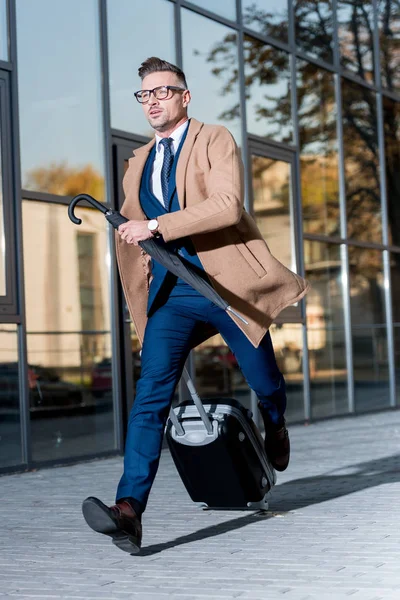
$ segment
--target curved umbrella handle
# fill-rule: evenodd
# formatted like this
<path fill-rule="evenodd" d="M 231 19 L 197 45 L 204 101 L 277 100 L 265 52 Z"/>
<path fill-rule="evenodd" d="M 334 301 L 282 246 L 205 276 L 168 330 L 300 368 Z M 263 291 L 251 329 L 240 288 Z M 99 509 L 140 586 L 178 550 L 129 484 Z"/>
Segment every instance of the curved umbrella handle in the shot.
<path fill-rule="evenodd" d="M 94 199 L 91 195 L 82 193 L 74 197 L 68 207 L 68 215 L 71 221 L 77 225 L 81 224 L 82 220 L 75 216 L 74 211 L 75 207 L 80 200 L 85 200 L 104 214 L 110 210 L 101 203 Z"/>

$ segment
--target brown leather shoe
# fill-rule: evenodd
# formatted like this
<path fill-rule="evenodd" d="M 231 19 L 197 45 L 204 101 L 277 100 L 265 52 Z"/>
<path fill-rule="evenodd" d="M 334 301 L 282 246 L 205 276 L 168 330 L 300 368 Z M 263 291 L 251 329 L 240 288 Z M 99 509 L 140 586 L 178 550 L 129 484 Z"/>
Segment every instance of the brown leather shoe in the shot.
<path fill-rule="evenodd" d="M 135 554 L 140 551 L 142 536 L 142 526 L 139 518 L 129 503 L 124 500 L 111 507 L 108 507 L 95 497 L 88 497 L 83 501 L 82 508 L 83 515 L 88 525 L 95 531 L 110 536 L 114 544 L 123 551 Z"/>
<path fill-rule="evenodd" d="M 265 439 L 265 448 L 268 458 L 275 470 L 283 472 L 288 466 L 290 458 L 290 443 L 288 431 L 284 422 L 283 426 L 279 428 L 268 427 L 266 430 Z"/>

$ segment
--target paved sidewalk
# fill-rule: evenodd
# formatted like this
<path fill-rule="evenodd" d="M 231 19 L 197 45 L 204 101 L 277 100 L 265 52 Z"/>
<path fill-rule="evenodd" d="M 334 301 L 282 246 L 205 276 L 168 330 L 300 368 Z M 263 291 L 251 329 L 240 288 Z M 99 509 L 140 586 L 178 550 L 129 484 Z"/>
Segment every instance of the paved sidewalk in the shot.
<path fill-rule="evenodd" d="M 140 555 L 131 556 L 115 548 L 109 539 L 91 531 L 83 521 L 80 508 L 82 499 L 89 495 L 99 496 L 103 501 L 112 503 L 114 491 L 121 472 L 122 459 L 110 459 L 0 478 L 0 493 L 2 524 L 0 536 L 0 598 L 112 600 L 163 600 L 238 599 L 243 600 L 400 600 L 400 410 L 355 418 L 340 419 L 304 426 L 291 426 L 292 460 L 289 470 L 280 476 L 273 493 L 269 513 L 203 511 L 192 505 L 174 468 L 168 451 L 164 451 L 159 472 L 144 519 L 144 546 Z"/>

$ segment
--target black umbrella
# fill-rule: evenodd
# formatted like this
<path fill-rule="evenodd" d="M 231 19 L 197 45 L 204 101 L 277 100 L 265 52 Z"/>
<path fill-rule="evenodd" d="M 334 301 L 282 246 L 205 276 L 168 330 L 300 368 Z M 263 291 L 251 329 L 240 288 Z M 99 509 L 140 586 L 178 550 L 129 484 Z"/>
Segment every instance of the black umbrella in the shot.
<path fill-rule="evenodd" d="M 148 239 L 138 243 L 151 257 L 177 276 L 190 285 L 205 297 L 224 310 L 231 312 L 244 323 L 249 323 L 229 305 L 215 290 L 207 280 L 206 280 L 191 267 L 190 263 L 176 254 L 161 246 L 153 239 Z M 74 215 L 74 210 L 79 201 L 85 200 L 102 212 L 115 229 L 128 220 L 117 211 L 112 210 L 108 208 L 88 194 L 79 194 L 73 198 L 68 208 L 68 213 L 70 220 L 74 223 L 79 225 L 82 221 Z"/>

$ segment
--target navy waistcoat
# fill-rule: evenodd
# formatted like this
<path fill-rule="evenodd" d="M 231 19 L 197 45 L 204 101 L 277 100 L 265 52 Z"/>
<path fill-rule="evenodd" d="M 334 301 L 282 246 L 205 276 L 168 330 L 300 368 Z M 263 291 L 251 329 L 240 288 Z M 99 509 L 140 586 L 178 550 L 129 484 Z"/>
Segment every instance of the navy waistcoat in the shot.
<path fill-rule="evenodd" d="M 188 131 L 187 127 L 174 158 L 169 180 L 168 210 L 160 203 L 151 190 L 151 181 L 152 167 L 156 153 L 156 143 L 152 148 L 145 165 L 141 180 L 139 197 L 142 209 L 148 219 L 154 219 L 163 214 L 180 210 L 176 186 L 176 170 L 178 159 Z M 147 308 L 147 314 L 149 315 L 165 302 L 176 285 L 188 285 L 180 279 L 168 272 L 168 270 L 152 258 L 151 265 L 153 278 L 150 287 Z M 199 270 L 205 275 L 204 270 L 189 237 L 178 239 L 167 243 L 161 238 L 155 238 L 156 243 L 166 247 L 171 251 L 177 253 L 186 260 L 190 262 L 197 271 Z"/>

